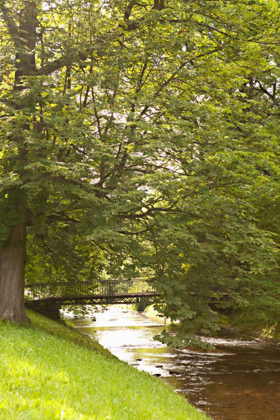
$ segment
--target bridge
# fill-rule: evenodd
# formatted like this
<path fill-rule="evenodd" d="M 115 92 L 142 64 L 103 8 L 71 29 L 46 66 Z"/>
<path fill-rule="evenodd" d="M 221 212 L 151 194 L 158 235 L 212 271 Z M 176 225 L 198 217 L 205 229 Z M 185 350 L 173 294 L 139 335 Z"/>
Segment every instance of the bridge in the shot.
<path fill-rule="evenodd" d="M 141 303 L 146 305 L 154 303 L 160 297 L 160 293 L 154 289 L 152 285 L 148 283 L 146 279 L 140 278 L 132 279 L 116 279 L 88 281 L 65 282 L 51 283 L 45 283 L 27 284 L 25 287 L 25 297 L 27 301 L 31 300 L 35 303 L 56 303 L 60 305 L 81 304 L 132 304 Z"/>
<path fill-rule="evenodd" d="M 54 303 L 59 305 L 84 304 L 135 304 L 140 303 L 145 306 L 159 301 L 161 296 L 160 292 L 154 288 L 152 284 L 146 278 L 134 278 L 130 279 L 115 279 L 86 281 L 43 283 L 27 284 L 25 287 L 25 298 L 27 303 L 31 302 L 36 305 L 43 304 L 52 304 Z M 193 295 L 203 291 L 209 294 L 209 304 L 218 304 L 229 299 L 233 291 L 240 291 L 238 285 L 233 288 L 228 289 L 214 282 L 214 283 L 189 285 L 189 289 L 186 293 Z"/>

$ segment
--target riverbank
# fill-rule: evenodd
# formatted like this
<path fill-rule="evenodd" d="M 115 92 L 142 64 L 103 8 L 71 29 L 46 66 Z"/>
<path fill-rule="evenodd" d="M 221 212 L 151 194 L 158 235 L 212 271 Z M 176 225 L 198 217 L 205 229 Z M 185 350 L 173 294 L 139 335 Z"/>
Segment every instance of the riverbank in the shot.
<path fill-rule="evenodd" d="M 268 342 L 276 344 L 280 344 L 280 331 L 279 326 L 276 332 L 276 328 L 267 329 L 264 325 L 252 325 L 244 323 L 244 321 L 241 314 L 228 315 L 227 322 L 222 326 L 221 330 L 216 333 L 215 337 L 223 336 L 225 334 L 231 335 L 229 334 L 241 335 L 250 339 L 258 339 L 264 342 Z M 162 323 L 164 325 L 170 326 L 171 324 L 170 320 L 159 317 L 157 311 L 155 310 L 153 305 L 148 305 L 145 309 L 143 313 L 152 320 L 156 322 Z"/>
<path fill-rule="evenodd" d="M 184 398 L 174 393 L 174 389 L 145 373 L 141 372 L 120 361 L 87 336 L 33 312 L 27 311 L 31 321 L 31 325 L 16 325 L 12 323 L 0 321 L 0 420 L 7 420 L 92 420 L 207 420 L 206 416 L 188 404 Z"/>
<path fill-rule="evenodd" d="M 103 346 L 120 359 L 142 371 L 159 376 L 162 381 L 171 385 L 194 406 L 201 409 L 213 419 L 242 420 L 279 420 L 280 376 L 280 348 L 271 343 L 237 334 L 233 332 L 225 332 L 216 337 L 205 338 L 215 349 L 208 352 L 197 352 L 190 348 L 172 348 L 154 340 L 154 336 L 159 333 L 163 326 L 163 320 L 151 318 L 142 313 L 137 312 L 128 308 L 111 305 L 106 312 L 96 313 L 96 320 L 86 319 L 78 319 L 74 321 L 77 329 L 92 336 Z"/>

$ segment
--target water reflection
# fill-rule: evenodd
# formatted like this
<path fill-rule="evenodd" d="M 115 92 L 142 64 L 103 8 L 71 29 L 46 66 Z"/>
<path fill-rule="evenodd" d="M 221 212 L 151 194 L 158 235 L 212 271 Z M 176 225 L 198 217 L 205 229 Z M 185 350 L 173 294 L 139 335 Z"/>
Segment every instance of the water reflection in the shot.
<path fill-rule="evenodd" d="M 162 328 L 162 324 L 136 312 L 125 310 L 113 305 L 108 311 L 96 314 L 96 322 L 92 323 L 91 320 L 76 320 L 77 327 L 82 331 L 95 336 L 100 343 L 119 358 L 137 367 L 161 378 L 175 387 L 178 392 L 184 393 L 190 402 L 211 415 L 213 419 L 222 420 L 280 420 L 280 348 L 255 340 L 246 340 L 233 337 L 226 337 L 209 340 L 216 346 L 216 350 L 206 353 L 201 353 L 185 349 L 175 350 L 167 347 L 153 340 L 153 336 Z"/>

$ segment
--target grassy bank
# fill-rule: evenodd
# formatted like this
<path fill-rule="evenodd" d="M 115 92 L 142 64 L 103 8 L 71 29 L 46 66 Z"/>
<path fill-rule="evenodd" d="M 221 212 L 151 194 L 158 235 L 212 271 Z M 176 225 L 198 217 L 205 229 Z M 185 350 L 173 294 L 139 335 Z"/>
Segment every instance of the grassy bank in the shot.
<path fill-rule="evenodd" d="M 145 373 L 140 372 L 117 359 L 91 339 L 75 331 L 35 313 L 28 311 L 32 324 L 28 326 L 16 325 L 9 322 L 0 321 L 0 420 L 84 420 L 88 419 L 117 420 L 206 420 L 206 416 L 197 411 L 186 402 L 184 398 L 174 393 L 173 389 Z"/>

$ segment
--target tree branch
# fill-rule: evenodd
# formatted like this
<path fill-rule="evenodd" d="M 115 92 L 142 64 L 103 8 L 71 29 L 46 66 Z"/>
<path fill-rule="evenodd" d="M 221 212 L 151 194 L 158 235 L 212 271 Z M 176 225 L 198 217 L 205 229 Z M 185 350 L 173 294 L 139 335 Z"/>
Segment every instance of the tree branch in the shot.
<path fill-rule="evenodd" d="M 2 12 L 4 19 L 5 22 L 8 28 L 10 34 L 16 46 L 22 46 L 22 42 L 20 40 L 18 27 L 16 23 L 10 15 L 9 13 L 9 9 L 7 8 L 5 4 L 6 2 L 3 0 L 0 3 L 0 11 Z"/>
<path fill-rule="evenodd" d="M 133 7 L 137 4 L 137 0 L 131 0 L 128 5 L 125 11 L 124 20 L 127 21 L 129 20 Z"/>
<path fill-rule="evenodd" d="M 62 67 L 71 65 L 73 62 L 68 55 L 67 55 L 47 64 L 36 71 L 36 75 L 48 75 L 62 68 Z M 77 60 L 83 60 L 87 58 L 88 57 L 84 55 L 82 56 L 77 58 Z"/>
<path fill-rule="evenodd" d="M 219 47 L 205 53 L 202 53 L 187 60 L 182 63 L 181 64 L 168 79 L 164 82 L 162 84 L 154 95 L 153 95 L 152 99 L 156 99 L 159 95 L 170 83 L 170 82 L 174 80 L 178 74 L 187 64 L 191 64 L 196 60 L 203 57 L 207 56 L 219 51 L 221 48 L 219 45 Z M 150 105 L 146 105 L 143 109 L 140 114 L 140 118 L 144 115 L 145 115 L 148 110 L 150 107 Z"/>

